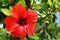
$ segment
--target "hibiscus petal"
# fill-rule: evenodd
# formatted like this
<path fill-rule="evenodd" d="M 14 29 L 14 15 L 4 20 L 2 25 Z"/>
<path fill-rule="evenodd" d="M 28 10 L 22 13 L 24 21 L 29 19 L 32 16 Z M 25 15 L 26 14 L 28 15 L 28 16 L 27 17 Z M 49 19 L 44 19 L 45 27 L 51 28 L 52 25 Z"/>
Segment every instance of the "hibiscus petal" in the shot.
<path fill-rule="evenodd" d="M 16 21 L 17 22 L 19 20 L 11 16 L 7 16 L 4 22 L 5 26 L 6 24 L 6 29 L 11 32 L 15 27 L 17 27 Z"/>
<path fill-rule="evenodd" d="M 26 33 L 23 27 L 21 26 L 17 28 L 11 33 L 12 35 L 12 36 L 21 38 L 25 38 L 26 37 Z"/>
<path fill-rule="evenodd" d="M 6 29 L 10 32 L 15 31 L 13 30 L 17 27 L 19 27 L 19 25 L 15 23 L 16 24 L 10 25 L 6 25 Z"/>
<path fill-rule="evenodd" d="M 11 32 L 11 35 L 14 37 L 19 37 L 19 35 L 18 28 L 15 29 L 15 30 Z"/>
<path fill-rule="evenodd" d="M 28 12 L 28 16 L 27 21 L 30 22 L 36 22 L 37 20 L 37 14 L 34 10 L 28 9 L 27 14 Z"/>
<path fill-rule="evenodd" d="M 29 24 L 25 26 L 24 25 L 25 29 L 26 33 L 27 32 L 29 36 L 32 36 L 34 34 L 35 28 L 34 24 L 30 25 L 32 24 Z"/>
<path fill-rule="evenodd" d="M 25 7 L 20 4 L 16 4 L 18 5 L 13 6 L 12 11 L 12 15 L 18 18 L 22 17 L 26 17 L 27 13 L 26 15 L 26 11 Z"/>
<path fill-rule="evenodd" d="M 4 24 L 8 25 L 12 25 L 16 23 L 16 22 L 19 20 L 11 16 L 7 16 L 4 22 Z"/>

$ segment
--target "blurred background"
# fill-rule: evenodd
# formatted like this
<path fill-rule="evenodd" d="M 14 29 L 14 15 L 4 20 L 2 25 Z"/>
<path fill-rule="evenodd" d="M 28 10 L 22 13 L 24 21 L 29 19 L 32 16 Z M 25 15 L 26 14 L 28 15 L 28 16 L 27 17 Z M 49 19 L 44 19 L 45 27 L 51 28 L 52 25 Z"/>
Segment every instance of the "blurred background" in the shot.
<path fill-rule="evenodd" d="M 60 40 L 60 0 L 0 0 L 0 40 Z M 38 13 L 38 20 L 36 24 L 35 34 L 33 36 L 24 38 L 13 38 L 10 33 L 6 30 L 4 23 L 4 21 L 6 17 L 7 16 L 11 15 L 10 12 L 12 8 L 12 6 L 16 5 L 14 4 L 21 4 L 25 6 L 27 10 L 28 9 L 30 9 L 28 8 L 32 9 Z"/>

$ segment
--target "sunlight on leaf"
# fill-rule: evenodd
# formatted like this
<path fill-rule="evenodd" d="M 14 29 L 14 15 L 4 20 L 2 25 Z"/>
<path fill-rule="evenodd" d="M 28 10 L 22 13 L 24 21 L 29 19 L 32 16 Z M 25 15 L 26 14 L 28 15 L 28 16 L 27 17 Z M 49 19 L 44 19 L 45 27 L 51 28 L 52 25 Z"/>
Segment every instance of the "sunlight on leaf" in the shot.
<path fill-rule="evenodd" d="M 29 37 L 36 40 L 37 40 L 40 38 L 36 35 L 38 34 L 34 34 L 34 36 Z"/>
<path fill-rule="evenodd" d="M 11 15 L 10 10 L 6 8 L 2 8 L 1 10 L 3 14 L 8 15 L 6 16 L 10 16 Z"/>
<path fill-rule="evenodd" d="M 49 4 L 49 6 L 53 6 L 53 4 L 51 0 L 48 0 L 47 4 Z"/>

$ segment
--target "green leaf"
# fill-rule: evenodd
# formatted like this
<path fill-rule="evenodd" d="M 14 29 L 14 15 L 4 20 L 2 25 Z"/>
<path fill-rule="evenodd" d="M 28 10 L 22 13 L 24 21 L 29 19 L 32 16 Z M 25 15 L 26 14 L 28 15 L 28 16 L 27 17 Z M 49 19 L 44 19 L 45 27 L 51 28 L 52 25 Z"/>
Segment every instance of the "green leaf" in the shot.
<path fill-rule="evenodd" d="M 48 0 L 47 4 L 51 7 L 53 6 L 53 4 L 51 0 Z"/>
<path fill-rule="evenodd" d="M 10 10 L 6 8 L 2 8 L 1 10 L 3 14 L 7 15 L 5 16 L 10 16 L 11 15 Z"/>
<path fill-rule="evenodd" d="M 26 38 L 22 38 L 19 40 L 26 40 Z"/>
<path fill-rule="evenodd" d="M 51 23 L 48 27 L 48 29 L 56 29 L 56 23 Z"/>
<path fill-rule="evenodd" d="M 0 40 L 7 40 L 6 36 L 7 38 L 7 34 L 5 33 L 7 33 L 6 29 L 0 29 Z"/>
<path fill-rule="evenodd" d="M 20 38 L 12 37 L 11 35 L 10 40 L 20 40 Z"/>
<path fill-rule="evenodd" d="M 12 6 L 9 6 L 9 9 L 12 10 Z"/>
<path fill-rule="evenodd" d="M 3 24 L 4 22 L 4 20 L 6 16 L 1 12 L 0 13 L 0 24 Z"/>
<path fill-rule="evenodd" d="M 58 33 L 58 37 L 57 40 L 60 40 L 60 33 Z"/>
<path fill-rule="evenodd" d="M 57 4 L 58 2 L 58 0 L 53 0 L 53 4 Z"/>
<path fill-rule="evenodd" d="M 38 4 L 33 4 L 33 9 L 41 9 L 43 7 Z"/>
<path fill-rule="evenodd" d="M 17 4 L 21 4 L 25 6 L 27 6 L 25 4 L 25 0 L 19 0 Z"/>
<path fill-rule="evenodd" d="M 51 40 L 51 38 L 48 32 L 46 30 L 46 35 L 47 35 L 49 40 Z"/>
<path fill-rule="evenodd" d="M 34 34 L 34 35 L 29 38 L 31 38 L 36 40 L 40 39 L 39 38 L 37 34 Z"/>
<path fill-rule="evenodd" d="M 3 9 L 3 7 L 7 7 L 11 2 L 11 0 L 0 0 L 0 5 Z"/>

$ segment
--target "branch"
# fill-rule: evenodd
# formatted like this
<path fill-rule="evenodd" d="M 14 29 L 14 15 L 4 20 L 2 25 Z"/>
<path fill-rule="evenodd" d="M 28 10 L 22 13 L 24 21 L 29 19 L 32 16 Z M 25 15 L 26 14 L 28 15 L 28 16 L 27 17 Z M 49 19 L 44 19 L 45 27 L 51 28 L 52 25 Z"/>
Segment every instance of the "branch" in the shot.
<path fill-rule="evenodd" d="M 37 28 L 35 32 L 41 31 L 41 30 L 46 23 L 44 23 L 38 28 Z"/>
<path fill-rule="evenodd" d="M 43 26 L 47 24 L 46 23 L 42 23 L 42 25 L 40 25 L 40 27 L 36 29 L 35 33 L 36 32 L 40 31 L 43 27 Z M 52 14 L 47 14 L 44 18 L 39 21 L 42 22 L 42 20 L 49 16 L 50 15 Z"/>
<path fill-rule="evenodd" d="M 8 5 L 12 6 L 18 2 L 18 0 L 11 0 L 11 3 Z"/>
<path fill-rule="evenodd" d="M 30 0 L 25 0 L 26 4 L 28 8 L 32 9 L 32 5 L 30 4 Z"/>
<path fill-rule="evenodd" d="M 30 8 L 30 0 L 25 0 L 27 7 Z"/>
<path fill-rule="evenodd" d="M 9 4 L 6 6 L 2 6 L 2 8 L 8 8 L 9 10 L 9 6 L 11 6 L 15 5 L 18 1 L 19 0 L 11 0 Z"/>

